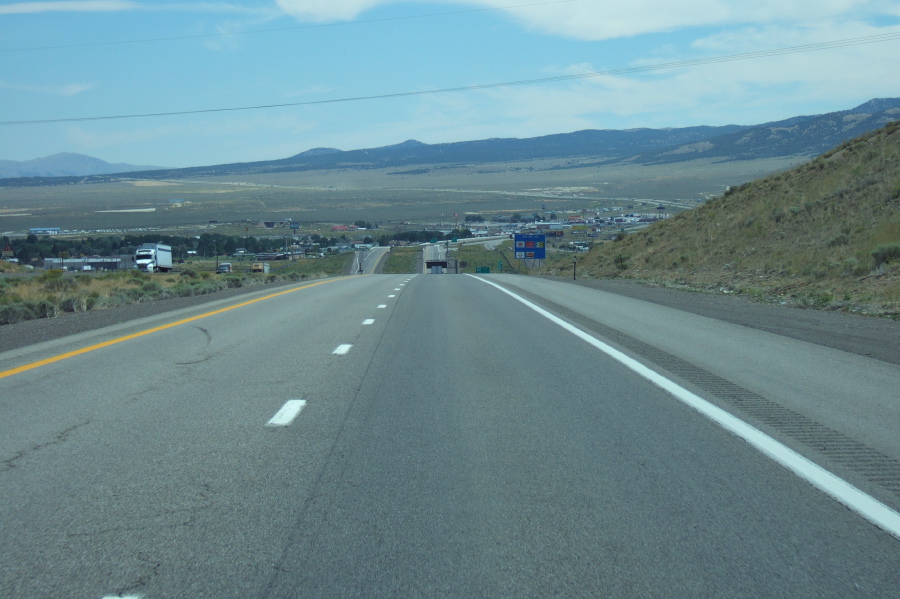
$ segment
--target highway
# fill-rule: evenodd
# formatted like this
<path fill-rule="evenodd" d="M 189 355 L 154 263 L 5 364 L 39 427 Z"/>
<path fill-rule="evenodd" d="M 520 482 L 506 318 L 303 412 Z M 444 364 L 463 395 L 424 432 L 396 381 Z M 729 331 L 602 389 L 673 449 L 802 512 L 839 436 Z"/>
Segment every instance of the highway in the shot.
<path fill-rule="evenodd" d="M 897 400 L 900 366 L 588 288 L 511 275 L 416 275 L 348 276 L 258 292 L 0 353 L 0 598 L 210 597 L 896 597 L 900 591 L 900 405 Z"/>
<path fill-rule="evenodd" d="M 354 252 L 354 260 L 352 261 L 351 270 L 348 274 L 374 274 L 376 268 L 385 254 L 389 251 L 389 247 L 381 247 L 377 246 L 368 250 L 358 251 Z"/>

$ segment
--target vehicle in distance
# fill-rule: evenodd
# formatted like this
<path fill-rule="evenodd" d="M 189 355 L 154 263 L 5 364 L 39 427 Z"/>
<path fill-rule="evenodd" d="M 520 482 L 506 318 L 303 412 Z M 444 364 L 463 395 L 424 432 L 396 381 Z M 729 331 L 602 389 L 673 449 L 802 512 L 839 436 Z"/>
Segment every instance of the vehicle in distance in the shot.
<path fill-rule="evenodd" d="M 227 262 L 222 262 L 224 263 L 219 264 L 216 270 L 217 273 L 221 274 L 225 274 L 233 272 L 232 264 Z"/>
<path fill-rule="evenodd" d="M 167 245 L 156 243 L 148 243 L 140 246 L 136 251 L 134 256 L 135 268 L 148 272 L 167 272 L 172 269 L 172 256 L 171 247 Z"/>

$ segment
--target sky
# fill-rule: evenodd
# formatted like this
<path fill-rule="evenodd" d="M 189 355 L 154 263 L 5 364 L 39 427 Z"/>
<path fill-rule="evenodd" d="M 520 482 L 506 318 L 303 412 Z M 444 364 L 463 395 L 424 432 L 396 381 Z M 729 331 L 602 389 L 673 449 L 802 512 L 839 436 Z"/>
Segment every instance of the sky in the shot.
<path fill-rule="evenodd" d="M 77 0 L 29 2 L 0 1 L 0 159 L 21 161 L 67 152 L 86 154 L 114 163 L 182 167 L 285 158 L 313 148 L 359 149 L 385 146 L 413 139 L 430 144 L 491 138 L 530 137 L 589 129 L 622 129 L 758 123 L 852 108 L 875 97 L 900 97 L 900 0 L 459 0 L 241 0 L 221 1 Z"/>

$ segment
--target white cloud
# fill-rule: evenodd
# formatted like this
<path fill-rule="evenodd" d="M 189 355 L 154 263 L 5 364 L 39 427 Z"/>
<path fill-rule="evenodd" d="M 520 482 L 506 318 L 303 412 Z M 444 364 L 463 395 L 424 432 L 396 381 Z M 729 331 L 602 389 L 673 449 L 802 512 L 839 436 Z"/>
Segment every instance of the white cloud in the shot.
<path fill-rule="evenodd" d="M 663 70 L 625 76 L 604 76 L 567 83 L 496 89 L 482 92 L 482 96 L 490 99 L 483 111 L 497 123 L 525 136 L 569 130 L 578 127 L 607 128 L 687 126 L 705 124 L 754 124 L 796 115 L 845 109 L 875 97 L 892 97 L 896 95 L 896 83 L 884 74 L 894 72 L 894 57 L 881 46 L 854 46 L 844 48 Z M 735 51 L 759 47 L 757 38 L 765 38 L 773 33 L 766 31 L 748 31 L 742 40 L 738 35 L 729 39 Z M 797 45 L 836 37 L 837 31 L 816 31 L 794 38 Z M 591 66 L 581 64 L 557 69 L 562 72 L 583 72 Z M 858 26 L 852 28 L 851 35 L 871 35 L 873 30 Z"/>
<path fill-rule="evenodd" d="M 380 5 L 391 4 L 390 0 L 276 0 L 279 7 L 286 13 L 303 21 L 321 22 L 339 20 L 352 20 L 365 11 Z"/>
<path fill-rule="evenodd" d="M 699 27 L 759 24 L 782 22 L 805 24 L 831 20 L 847 14 L 897 15 L 897 3 L 880 0 L 754 0 L 685 0 L 677 3 L 670 0 L 611 0 L 534 3 L 526 0 L 449 0 L 469 7 L 475 5 L 508 13 L 530 30 L 585 40 L 602 40 Z M 355 19 L 365 11 L 384 5 L 412 1 L 408 0 L 276 0 L 279 7 L 286 13 L 300 20 L 318 22 Z M 431 3 L 446 6 L 447 1 Z"/>
<path fill-rule="evenodd" d="M 107 12 L 133 10 L 140 6 L 136 3 L 125 0 L 75 0 L 71 1 L 39 2 L 22 2 L 0 5 L 0 14 L 24 14 L 48 12 Z"/>
<path fill-rule="evenodd" d="M 248 6 L 238 4 L 217 2 L 194 2 L 165 4 L 157 3 L 144 3 L 127 0 L 70 0 L 65 1 L 23 2 L 0 5 L 0 15 L 7 14 L 29 14 L 51 12 L 110 12 L 133 11 L 164 11 L 218 13 L 234 13 L 275 16 L 280 13 L 270 7 Z"/>
<path fill-rule="evenodd" d="M 830 20 L 852 12 L 859 14 L 878 13 L 884 10 L 880 2 L 867 0 L 757 0 L 750 2 L 743 0 L 687 0 L 677 3 L 666 0 L 632 0 L 626 1 L 576 2 L 507 9 L 530 29 L 585 40 L 602 40 L 700 27 L 763 24 L 782 22 L 800 24 Z M 503 0 L 483 0 L 487 4 L 503 7 Z"/>
<path fill-rule="evenodd" d="M 69 97 L 74 96 L 94 88 L 94 84 L 80 83 L 74 83 L 57 86 L 40 86 L 0 81 L 0 89 L 30 92 L 42 94 L 56 95 Z"/>
<path fill-rule="evenodd" d="M 76 84 L 69 84 L 62 87 L 58 89 L 56 93 L 65 96 L 74 96 L 89 90 L 93 88 L 94 86 L 90 84 L 78 83 Z"/>

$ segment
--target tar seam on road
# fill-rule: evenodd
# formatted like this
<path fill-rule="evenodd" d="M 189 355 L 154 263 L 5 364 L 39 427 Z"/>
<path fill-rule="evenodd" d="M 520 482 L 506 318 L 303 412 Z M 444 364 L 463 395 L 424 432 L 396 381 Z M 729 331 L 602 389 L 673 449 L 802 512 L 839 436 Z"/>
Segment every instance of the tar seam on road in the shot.
<path fill-rule="evenodd" d="M 329 279 L 265 296 L 181 320 L 106 341 L 101 343 L 58 355 L 4 371 L 0 372 L 0 379 L 64 360 L 133 339 L 188 323 L 276 297 L 319 285 L 344 279 Z"/>
<path fill-rule="evenodd" d="M 472 275 L 468 275 L 501 291 L 613 358 L 631 370 L 677 398 L 682 402 L 747 442 L 769 458 L 785 467 L 883 530 L 900 539 L 900 514 L 881 502 L 749 424 L 693 393 L 634 359 L 515 293 L 491 281 Z M 859 457 L 857 452 L 851 451 L 840 454 L 853 459 Z M 761 397 L 759 399 L 781 409 L 788 410 Z M 878 453 L 858 443 L 861 448 Z M 857 442 L 845 437 L 850 444 Z M 825 430 L 831 430 L 810 421 Z M 839 432 L 831 431 L 836 435 L 843 437 Z M 886 460 L 893 460 L 886 456 L 881 456 Z M 797 414 L 800 419 L 807 417 Z"/>

